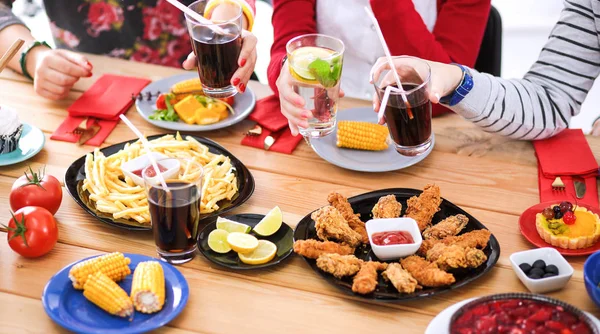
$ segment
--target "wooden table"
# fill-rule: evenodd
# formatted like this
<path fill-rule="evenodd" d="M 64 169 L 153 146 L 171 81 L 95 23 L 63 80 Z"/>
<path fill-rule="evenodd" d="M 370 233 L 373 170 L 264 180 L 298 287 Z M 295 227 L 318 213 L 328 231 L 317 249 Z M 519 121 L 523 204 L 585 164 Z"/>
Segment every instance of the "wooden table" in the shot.
<path fill-rule="evenodd" d="M 510 268 L 509 254 L 533 247 L 519 234 L 518 217 L 527 208 L 539 202 L 537 186 L 537 170 L 532 144 L 490 136 L 454 114 L 433 120 L 437 145 L 429 157 L 415 166 L 394 172 L 372 174 L 349 171 L 334 166 L 321 159 L 305 144 L 301 144 L 291 156 L 239 145 L 243 134 L 252 124 L 247 121 L 227 129 L 201 134 L 219 142 L 248 166 L 256 179 L 256 192 L 237 212 L 265 213 L 276 204 L 284 211 L 284 221 L 294 227 L 306 214 L 326 203 L 326 194 L 334 190 L 350 196 L 378 189 L 394 187 L 421 188 L 428 183 L 437 183 L 441 188 L 443 197 L 461 206 L 485 224 L 497 237 L 502 248 L 500 260 L 491 272 L 467 287 L 422 301 L 399 303 L 374 303 L 346 295 L 327 283 L 298 256 L 293 255 L 282 265 L 272 269 L 247 272 L 231 271 L 218 267 L 199 255 L 192 261 L 178 268 L 185 276 L 191 288 L 189 301 L 183 313 L 158 332 L 263 333 L 294 333 L 299 332 L 358 333 L 376 329 L 380 332 L 422 333 L 434 316 L 452 304 L 468 298 L 496 293 L 527 291 Z M 64 332 L 45 314 L 40 300 L 44 286 L 52 275 L 66 265 L 88 256 L 114 251 L 137 253 L 156 256 L 151 234 L 130 232 L 106 226 L 86 214 L 70 197 L 65 190 L 62 205 L 56 216 L 59 226 L 59 242 L 52 252 L 39 259 L 27 259 L 13 253 L 6 242 L 0 241 L 0 332 Z M 66 109 L 102 72 L 147 77 L 154 80 L 182 72 L 175 69 L 135 63 L 95 56 L 90 56 L 95 69 L 93 78 L 80 80 L 66 101 L 52 102 L 35 95 L 31 83 L 6 70 L 0 78 L 0 101 L 17 109 L 21 120 L 41 128 L 47 138 L 45 148 L 34 158 L 24 163 L 0 168 L 0 223 L 9 221 L 8 193 L 12 184 L 30 163 L 34 169 L 47 164 L 47 171 L 62 180 L 65 171 L 72 161 L 90 151 L 91 147 L 50 140 L 50 136 L 67 115 Z M 565 289 L 548 295 L 573 304 L 599 317 L 600 313 L 585 292 L 582 270 L 584 257 L 568 258 L 576 271 Z M 132 107 L 127 116 L 148 135 L 167 132 L 145 122 Z M 119 124 L 104 144 L 108 146 L 134 137 L 125 124 Z M 249 85 L 260 98 L 270 94 L 269 87 L 254 82 Z M 371 105 L 366 101 L 342 99 L 341 109 Z M 596 158 L 600 158 L 600 139 L 588 137 Z M 6 239 L 6 233 L 0 230 L 0 240 Z"/>

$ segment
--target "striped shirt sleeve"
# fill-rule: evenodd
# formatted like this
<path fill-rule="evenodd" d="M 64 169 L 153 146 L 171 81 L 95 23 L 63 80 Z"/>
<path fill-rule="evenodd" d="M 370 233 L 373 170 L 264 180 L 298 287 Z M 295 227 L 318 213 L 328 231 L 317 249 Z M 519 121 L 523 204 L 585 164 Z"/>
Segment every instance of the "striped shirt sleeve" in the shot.
<path fill-rule="evenodd" d="M 547 42 L 543 48 L 537 61 L 523 78 L 506 80 L 472 70 L 474 85 L 470 93 L 458 104 L 449 108 L 481 127 L 485 131 L 495 133 L 517 139 L 532 140 L 550 137 L 567 128 L 571 117 L 579 113 L 582 104 L 600 71 L 600 46 L 598 32 L 596 26 L 596 18 L 600 19 L 600 1 L 595 11 L 590 0 L 566 0 L 564 9 Z"/>
<path fill-rule="evenodd" d="M 0 31 L 7 27 L 11 25 L 17 24 L 24 25 L 24 23 L 12 13 L 11 9 L 8 5 L 3 2 L 5 1 L 0 1 Z"/>

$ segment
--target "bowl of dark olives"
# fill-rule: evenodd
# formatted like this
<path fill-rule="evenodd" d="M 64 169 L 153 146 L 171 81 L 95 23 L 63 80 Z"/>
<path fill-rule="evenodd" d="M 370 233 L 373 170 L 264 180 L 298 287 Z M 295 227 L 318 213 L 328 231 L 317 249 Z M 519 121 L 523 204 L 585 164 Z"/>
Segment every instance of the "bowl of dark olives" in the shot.
<path fill-rule="evenodd" d="M 562 289 L 567 283 L 573 274 L 573 268 L 556 249 L 547 247 L 513 253 L 510 258 L 513 269 L 521 281 L 531 292 L 538 293 L 543 293 Z"/>

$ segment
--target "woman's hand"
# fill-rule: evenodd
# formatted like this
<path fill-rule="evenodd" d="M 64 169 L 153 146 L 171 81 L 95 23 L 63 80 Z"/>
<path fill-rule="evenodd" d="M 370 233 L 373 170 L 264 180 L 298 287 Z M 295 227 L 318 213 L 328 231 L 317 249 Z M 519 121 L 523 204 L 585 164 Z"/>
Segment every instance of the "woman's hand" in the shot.
<path fill-rule="evenodd" d="M 307 128 L 308 126 L 308 119 L 313 117 L 311 111 L 304 108 L 306 102 L 301 96 L 294 91 L 292 84 L 292 77 L 290 73 L 287 60 L 286 61 L 276 82 L 276 85 L 279 92 L 280 108 L 283 115 L 287 118 L 292 135 L 297 136 L 299 132 L 298 127 Z"/>
<path fill-rule="evenodd" d="M 429 92 L 429 100 L 433 103 L 439 103 L 440 98 L 453 92 L 460 83 L 462 79 L 462 70 L 458 66 L 423 60 L 430 66 L 431 74 Z M 383 71 L 390 68 L 386 57 L 381 57 L 372 68 L 371 73 L 371 83 L 378 82 L 379 77 Z M 402 58 L 394 60 L 394 65 L 401 80 L 416 74 L 410 67 L 402 66 Z M 379 109 L 380 103 L 378 95 L 374 93 L 373 102 L 373 109 L 377 112 Z M 389 71 L 383 80 L 389 82 L 394 82 L 393 73 Z M 380 123 L 384 124 L 384 120 L 380 120 Z"/>
<path fill-rule="evenodd" d="M 256 50 L 257 40 L 256 36 L 247 30 L 243 30 L 242 35 L 242 47 L 238 61 L 238 65 L 239 67 L 231 78 L 230 83 L 237 88 L 238 92 L 245 92 L 248 82 L 254 70 L 257 58 L 257 52 Z M 188 55 L 188 58 L 183 63 L 183 69 L 190 70 L 195 68 L 197 64 L 196 58 L 193 52 Z"/>
<path fill-rule="evenodd" d="M 34 77 L 34 90 L 39 95 L 52 100 L 57 100 L 64 99 L 68 95 L 70 90 L 73 86 L 81 77 L 92 77 L 92 64 L 82 55 L 66 50 L 54 50 L 43 47 L 38 47 L 31 50 L 27 57 L 27 64 L 28 72 Z"/>

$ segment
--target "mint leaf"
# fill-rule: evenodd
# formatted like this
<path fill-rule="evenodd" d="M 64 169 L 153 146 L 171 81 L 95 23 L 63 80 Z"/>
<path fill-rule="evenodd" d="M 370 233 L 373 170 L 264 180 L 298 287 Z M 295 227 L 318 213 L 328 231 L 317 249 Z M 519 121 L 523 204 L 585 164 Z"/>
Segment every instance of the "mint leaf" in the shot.
<path fill-rule="evenodd" d="M 339 57 L 332 59 L 331 64 L 325 60 L 319 59 L 314 61 L 309 64 L 308 68 L 311 74 L 315 77 L 318 82 L 326 88 L 334 87 L 337 83 L 340 78 L 341 74 L 342 67 L 341 62 Z"/>

